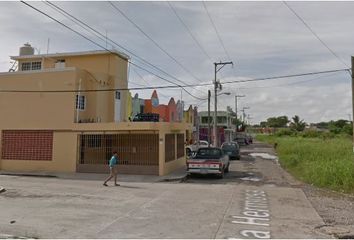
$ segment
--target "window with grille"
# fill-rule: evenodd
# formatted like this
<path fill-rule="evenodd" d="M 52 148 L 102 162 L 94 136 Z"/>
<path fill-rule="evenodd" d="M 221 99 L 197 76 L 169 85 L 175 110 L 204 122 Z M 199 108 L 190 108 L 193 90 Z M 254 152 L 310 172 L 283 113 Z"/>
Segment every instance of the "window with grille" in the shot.
<path fill-rule="evenodd" d="M 38 70 L 41 70 L 41 61 L 37 61 L 33 62 L 28 62 L 22 63 L 21 68 L 22 71 Z"/>
<path fill-rule="evenodd" d="M 115 99 L 120 100 L 121 96 L 120 97 L 120 93 L 121 92 L 117 91 L 115 93 Z"/>
<path fill-rule="evenodd" d="M 208 117 L 201 117 L 201 121 L 203 124 L 207 124 L 208 122 Z M 212 123 L 212 117 L 210 117 L 210 123 Z"/>
<path fill-rule="evenodd" d="M 76 109 L 81 110 L 85 110 L 86 104 L 86 97 L 84 96 L 76 95 Z"/>
<path fill-rule="evenodd" d="M 25 62 L 27 63 L 22 63 L 21 71 L 22 70 L 23 71 L 27 71 L 31 70 L 31 63 L 29 62 Z"/>
<path fill-rule="evenodd" d="M 30 69 L 35 70 L 40 70 L 41 68 L 41 62 L 39 61 L 37 62 L 32 62 L 32 68 Z"/>

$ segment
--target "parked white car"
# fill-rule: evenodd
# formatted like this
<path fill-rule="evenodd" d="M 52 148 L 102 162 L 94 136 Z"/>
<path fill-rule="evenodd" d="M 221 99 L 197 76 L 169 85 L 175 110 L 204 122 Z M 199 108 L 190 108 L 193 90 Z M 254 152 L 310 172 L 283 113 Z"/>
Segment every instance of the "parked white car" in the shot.
<path fill-rule="evenodd" d="M 208 142 L 206 141 L 201 140 L 201 141 L 195 143 L 190 145 L 186 146 L 186 152 L 187 156 L 191 156 L 192 155 L 196 152 L 197 152 L 199 148 L 206 147 L 208 147 Z"/>

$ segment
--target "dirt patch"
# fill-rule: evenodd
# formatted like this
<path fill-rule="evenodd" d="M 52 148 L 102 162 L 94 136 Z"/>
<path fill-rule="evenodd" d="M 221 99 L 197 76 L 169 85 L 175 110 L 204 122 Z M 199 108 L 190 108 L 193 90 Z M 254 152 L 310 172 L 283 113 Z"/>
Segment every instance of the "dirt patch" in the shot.
<path fill-rule="evenodd" d="M 337 238 L 344 238 L 342 239 L 350 238 L 354 236 L 354 195 L 343 194 L 338 192 L 335 192 L 330 190 L 317 188 L 306 184 L 303 188 L 304 193 L 310 201 L 313 206 L 326 224 L 326 225 L 320 229 L 327 232 L 330 231 L 329 233 Z"/>

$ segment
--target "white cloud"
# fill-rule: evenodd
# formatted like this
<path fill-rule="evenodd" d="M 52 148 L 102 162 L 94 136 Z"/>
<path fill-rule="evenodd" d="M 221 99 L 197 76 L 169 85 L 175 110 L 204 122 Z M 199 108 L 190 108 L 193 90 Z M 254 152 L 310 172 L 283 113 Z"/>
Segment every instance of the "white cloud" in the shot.
<path fill-rule="evenodd" d="M 283 75 L 332 69 L 344 67 L 289 10 L 282 2 L 205 2 L 229 54 L 235 63 L 234 70 L 227 66 L 218 73 L 218 78 L 222 81 Z M 175 16 L 166 2 L 115 2 L 119 7 L 199 80 L 193 78 L 144 36 L 106 2 L 53 2 L 78 18 L 83 20 L 93 27 L 122 45 L 155 65 L 188 84 L 201 83 L 211 83 L 214 77 L 214 65 L 202 52 Z M 248 96 L 239 100 L 239 107 L 248 106 L 254 122 L 258 122 L 272 116 L 283 115 L 293 116 L 296 114 L 310 122 L 341 118 L 346 118 L 351 112 L 351 88 L 349 75 L 343 73 L 324 77 L 320 79 L 294 85 L 276 86 L 304 80 L 310 80 L 315 77 L 296 78 L 237 84 L 225 84 L 223 90 Z M 47 39 L 50 38 L 50 52 L 82 51 L 99 48 L 19 2 L 0 2 L 0 31 L 2 35 L 0 47 L 0 71 L 7 71 L 10 66 L 9 56 L 18 54 L 18 49 L 23 43 L 29 42 L 45 53 L 47 46 Z M 350 65 L 350 57 L 354 52 L 354 34 L 350 30 L 354 21 L 353 9 L 354 2 L 289 2 L 292 7 L 346 64 Z M 179 14 L 214 61 L 227 60 L 203 6 L 202 2 L 171 2 Z M 28 2 L 77 30 L 83 31 L 42 2 Z M 167 103 L 169 97 L 180 98 L 181 94 L 179 89 L 159 90 L 161 101 Z M 170 85 L 162 80 L 136 69 L 150 85 Z M 219 109 L 226 109 L 227 104 L 234 108 L 234 96 L 219 96 Z M 207 96 L 207 91 L 213 86 L 188 88 L 192 94 L 203 98 Z M 205 110 L 207 106 L 206 101 L 200 101 L 182 92 L 183 99 L 188 103 L 200 103 L 200 109 Z M 148 84 L 131 72 L 131 86 L 144 85 Z M 146 91 L 137 91 L 141 97 L 151 97 L 152 89 Z M 94 39 L 105 46 L 105 41 Z M 137 61 L 133 55 L 132 60 Z"/>

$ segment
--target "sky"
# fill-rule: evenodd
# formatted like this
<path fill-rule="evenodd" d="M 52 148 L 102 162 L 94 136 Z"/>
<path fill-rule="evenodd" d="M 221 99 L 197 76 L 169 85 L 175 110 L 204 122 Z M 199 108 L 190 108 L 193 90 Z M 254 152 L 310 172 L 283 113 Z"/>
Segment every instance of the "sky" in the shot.
<path fill-rule="evenodd" d="M 290 118 L 297 115 L 307 123 L 352 118 L 351 79 L 348 71 L 307 76 L 228 84 L 224 82 L 351 68 L 351 58 L 354 54 L 354 32 L 350 31 L 354 22 L 354 2 L 286 2 L 301 19 L 299 19 L 283 2 L 232 1 L 224 2 L 209 1 L 181 2 L 176 1 L 148 2 L 113 2 L 135 25 L 130 22 L 108 2 L 70 2 L 62 1 L 53 3 L 87 24 L 132 53 L 129 53 L 117 45 L 113 46 L 85 30 L 41 1 L 28 3 L 83 34 L 92 40 L 109 49 L 114 49 L 127 53 L 131 58 L 132 62 L 173 82 L 178 83 L 171 76 L 181 80 L 186 84 L 197 84 L 212 83 L 214 79 L 214 62 L 234 62 L 233 66 L 227 65 L 218 72 L 217 78 L 223 86 L 218 99 L 218 110 L 226 110 L 227 105 L 235 110 L 235 95 L 246 95 L 238 100 L 238 109 L 250 107 L 244 111 L 250 118 L 251 123 L 258 123 L 270 117 L 286 115 Z M 101 48 L 20 2 L 0 2 L 0 72 L 7 72 L 12 65 L 9 56 L 18 55 L 20 47 L 27 42 L 36 48 L 36 53 L 50 53 L 97 50 Z M 186 107 L 192 104 L 202 111 L 207 110 L 207 90 L 213 90 L 213 85 L 185 88 L 199 100 L 180 89 L 158 89 L 160 103 L 167 104 L 170 97 L 184 100 Z M 162 86 L 171 84 L 131 64 L 129 70 L 129 87 Z M 132 90 L 132 96 L 137 92 L 141 98 L 150 98 L 152 90 Z M 141 62 L 137 55 L 165 72 L 168 76 Z M 214 109 L 213 96 L 210 107 Z M 136 24 L 146 35 L 139 31 Z"/>

